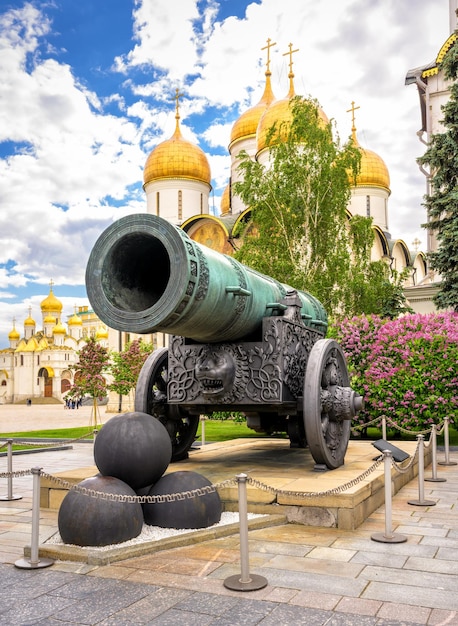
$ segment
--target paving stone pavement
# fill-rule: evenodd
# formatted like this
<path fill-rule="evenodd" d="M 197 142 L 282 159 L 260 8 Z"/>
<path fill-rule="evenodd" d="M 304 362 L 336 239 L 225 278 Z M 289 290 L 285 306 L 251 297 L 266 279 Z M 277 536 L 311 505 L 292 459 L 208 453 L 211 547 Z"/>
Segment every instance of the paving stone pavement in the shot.
<path fill-rule="evenodd" d="M 23 548 L 31 542 L 32 476 L 14 478 L 13 495 L 22 499 L 0 502 L 0 625 L 126 625 L 139 624 L 199 626 L 281 626 L 285 625 L 330 626 L 396 626 L 405 625 L 458 626 L 458 466 L 438 466 L 438 475 L 447 481 L 423 483 L 425 498 L 437 502 L 434 506 L 409 505 L 407 501 L 418 498 L 418 480 L 412 481 L 392 498 L 392 530 L 407 536 L 406 543 L 389 544 L 373 541 L 370 536 L 385 529 L 385 509 L 380 507 L 355 531 L 288 525 L 249 531 L 249 572 L 264 576 L 269 584 L 263 589 L 251 592 L 232 592 L 222 584 L 228 576 L 240 573 L 239 536 L 216 539 L 102 566 L 57 561 L 45 569 L 19 569 L 13 564 L 23 557 Z M 40 467 L 49 474 L 93 464 L 92 444 L 76 443 L 72 449 L 14 456 L 13 471 Z M 57 512 L 42 509 L 40 513 L 40 544 L 57 531 Z M 58 420 L 61 407 L 33 407 L 35 416 L 46 411 L 49 418 Z M 7 494 L 6 479 L 0 479 L 0 495 Z M 0 405 L 0 428 L 4 433 L 2 417 L 8 410 Z M 6 457 L 1 457 L 0 472 L 6 472 Z M 18 414 L 18 428 L 27 428 Z M 452 449 L 451 460 L 458 460 L 458 452 Z M 443 452 L 439 451 L 438 458 L 443 461 Z"/>

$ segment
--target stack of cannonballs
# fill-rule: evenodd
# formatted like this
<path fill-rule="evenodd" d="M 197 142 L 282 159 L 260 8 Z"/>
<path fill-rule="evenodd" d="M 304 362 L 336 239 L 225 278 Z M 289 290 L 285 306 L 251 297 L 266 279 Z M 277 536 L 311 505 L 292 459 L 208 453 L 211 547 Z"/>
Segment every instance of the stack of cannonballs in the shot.
<path fill-rule="evenodd" d="M 82 546 L 103 546 L 121 543 L 134 538 L 140 534 L 144 523 L 164 528 L 187 529 L 205 528 L 220 521 L 222 508 L 219 496 L 216 491 L 189 498 L 171 498 L 164 502 L 141 503 L 123 496 L 176 494 L 212 485 L 205 477 L 195 472 L 181 471 L 164 474 L 171 460 L 172 446 L 168 432 L 160 421 L 145 413 L 134 412 L 113 417 L 103 426 L 94 443 L 94 460 L 100 474 L 80 482 L 79 486 L 102 494 L 92 495 L 73 489 L 67 493 L 61 505 L 58 516 L 59 532 L 64 543 Z M 103 498 L 103 494 L 113 494 L 120 497 L 112 500 Z"/>

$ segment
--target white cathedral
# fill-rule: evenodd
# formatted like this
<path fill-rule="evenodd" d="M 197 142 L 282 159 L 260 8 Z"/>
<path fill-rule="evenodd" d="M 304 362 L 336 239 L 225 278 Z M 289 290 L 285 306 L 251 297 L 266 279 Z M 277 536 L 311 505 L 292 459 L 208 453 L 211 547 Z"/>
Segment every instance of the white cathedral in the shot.
<path fill-rule="evenodd" d="M 269 150 L 266 139 L 268 131 L 275 123 L 282 124 L 291 121 L 290 101 L 295 95 L 291 44 L 284 56 L 289 56 L 289 90 L 284 98 L 276 99 L 271 88 L 270 49 L 273 44 L 268 39 L 264 92 L 258 104 L 245 111 L 233 124 L 229 142 L 231 176 L 222 196 L 219 216 L 211 215 L 209 207 L 212 176 L 207 156 L 200 147 L 185 139 L 180 130 L 179 95 L 176 91 L 176 126 L 172 137 L 156 146 L 146 160 L 143 185 L 146 196 L 146 212 L 160 216 L 183 228 L 192 239 L 222 253 L 232 255 L 237 243 L 233 236 L 240 221 L 248 222 L 252 213 L 232 191 L 232 185 L 241 178 L 238 169 L 240 152 L 244 151 L 264 165 L 269 165 Z M 93 336 L 105 346 L 119 351 L 137 335 L 107 329 L 88 307 L 81 307 L 67 320 L 67 329 L 61 321 L 62 303 L 54 296 L 52 285 L 49 294 L 41 303 L 42 323 L 40 330 L 30 315 L 24 320 L 22 335 L 14 324 L 9 336 L 9 347 L 0 350 L 0 402 L 16 402 L 39 397 L 51 397 L 61 400 L 71 385 L 74 376 L 70 367 L 77 362 L 77 354 L 89 336 Z M 352 192 L 347 214 L 372 217 L 375 240 L 371 255 L 373 260 L 383 259 L 399 272 L 409 267 L 405 292 L 412 307 L 419 312 L 430 312 L 433 308 L 432 299 L 436 278 L 428 272 L 425 253 L 417 250 L 411 250 L 402 239 L 392 237 L 389 231 L 389 215 L 390 177 L 385 163 L 379 155 L 359 145 L 355 123 L 355 104 L 351 103 L 353 141 L 361 150 L 361 167 Z M 425 132 L 428 140 L 433 132 L 440 132 L 440 108 L 448 96 L 448 89 L 437 66 L 455 39 L 457 0 L 450 0 L 450 35 L 433 62 L 408 72 L 405 84 L 416 84 L 420 96 L 421 118 L 420 140 Z M 143 337 L 157 348 L 167 340 L 160 334 Z M 428 250 L 434 250 L 434 239 L 429 239 Z M 118 410 L 114 399 L 110 410 Z M 327 121 L 326 113 L 319 111 L 323 120 Z"/>

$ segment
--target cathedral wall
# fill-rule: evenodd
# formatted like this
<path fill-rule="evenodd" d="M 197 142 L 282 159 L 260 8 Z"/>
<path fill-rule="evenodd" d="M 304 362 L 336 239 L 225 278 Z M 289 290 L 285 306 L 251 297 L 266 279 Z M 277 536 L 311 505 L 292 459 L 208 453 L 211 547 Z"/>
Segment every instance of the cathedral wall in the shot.
<path fill-rule="evenodd" d="M 231 148 L 231 186 L 235 183 L 243 180 L 243 175 L 238 169 L 240 163 L 238 156 L 242 151 L 246 151 L 249 156 L 254 160 L 257 148 L 255 136 L 238 140 Z M 238 196 L 233 193 L 231 195 L 231 204 L 232 214 L 237 214 L 243 211 L 246 207 Z"/>
<path fill-rule="evenodd" d="M 180 224 L 187 219 L 197 214 L 209 214 L 209 185 L 196 181 L 185 179 L 180 180 L 174 179 L 165 179 L 151 182 L 145 188 L 147 199 L 147 213 L 159 216 L 175 224 Z"/>
<path fill-rule="evenodd" d="M 372 217 L 374 225 L 379 227 L 384 231 L 388 231 L 388 212 L 387 203 L 388 195 L 385 189 L 373 187 L 365 187 L 359 186 L 352 191 L 352 197 L 348 208 L 352 215 L 360 215 L 366 217 Z"/>

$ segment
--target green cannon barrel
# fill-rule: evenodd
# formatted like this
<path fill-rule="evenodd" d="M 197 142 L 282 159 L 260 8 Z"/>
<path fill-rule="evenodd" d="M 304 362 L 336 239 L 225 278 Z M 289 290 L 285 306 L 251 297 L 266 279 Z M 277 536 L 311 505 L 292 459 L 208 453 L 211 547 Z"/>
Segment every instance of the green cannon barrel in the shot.
<path fill-rule="evenodd" d="M 179 335 L 200 342 L 218 342 L 244 339 L 260 328 L 263 317 L 270 315 L 281 315 L 286 307 L 280 302 L 293 288 L 257 272 L 229 257 L 191 240 L 183 230 L 156 216 L 148 214 L 133 214 L 120 219 L 105 230 L 94 245 L 86 269 L 86 287 L 91 306 L 100 319 L 110 327 L 118 330 L 143 334 L 157 332 Z M 302 304 L 301 315 L 306 326 L 325 332 L 327 327 L 327 315 L 321 303 L 309 293 L 297 291 Z"/>

